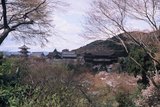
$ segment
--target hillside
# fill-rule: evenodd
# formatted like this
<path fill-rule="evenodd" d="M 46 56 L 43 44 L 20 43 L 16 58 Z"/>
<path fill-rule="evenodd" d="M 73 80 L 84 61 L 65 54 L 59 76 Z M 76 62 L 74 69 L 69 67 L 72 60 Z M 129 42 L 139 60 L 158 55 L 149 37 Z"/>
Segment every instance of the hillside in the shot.
<path fill-rule="evenodd" d="M 121 51 L 119 52 L 124 52 L 124 49 L 122 45 L 121 44 L 117 44 L 116 42 L 108 40 L 102 41 L 104 40 L 97 40 L 99 41 L 95 41 L 87 45 L 76 50 L 75 50 L 77 54 L 91 53 L 94 54 L 92 53 L 97 54 L 105 54 L 110 55 L 115 54 L 115 52 Z"/>
<path fill-rule="evenodd" d="M 122 39 L 128 47 L 129 46 L 133 46 L 131 45 L 135 44 L 130 37 L 123 33 L 113 37 L 106 40 L 98 40 L 86 45 L 86 46 L 81 47 L 78 49 L 74 50 L 77 54 L 92 53 L 92 54 L 107 55 L 122 57 L 126 56 L 127 54 L 123 46 L 118 38 L 118 37 Z M 149 33 L 147 33 L 135 31 L 136 32 L 129 32 L 130 35 L 134 37 L 137 41 L 139 41 L 149 44 L 153 44 L 155 42 L 155 38 L 153 34 L 154 34 L 153 32 Z"/>

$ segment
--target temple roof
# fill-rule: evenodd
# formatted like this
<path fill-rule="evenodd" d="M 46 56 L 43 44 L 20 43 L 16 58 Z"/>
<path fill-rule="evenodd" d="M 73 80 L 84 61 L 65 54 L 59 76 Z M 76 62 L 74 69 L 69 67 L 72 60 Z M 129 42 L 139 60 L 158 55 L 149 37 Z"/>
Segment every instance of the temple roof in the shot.
<path fill-rule="evenodd" d="M 20 49 L 31 49 L 25 45 L 24 45 L 20 47 L 18 48 Z"/>

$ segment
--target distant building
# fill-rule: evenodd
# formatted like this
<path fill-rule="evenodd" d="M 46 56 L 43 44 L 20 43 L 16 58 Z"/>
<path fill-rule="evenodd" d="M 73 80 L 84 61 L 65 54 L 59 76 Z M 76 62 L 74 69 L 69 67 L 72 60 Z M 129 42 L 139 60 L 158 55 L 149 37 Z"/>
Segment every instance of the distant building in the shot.
<path fill-rule="evenodd" d="M 63 51 L 62 49 L 62 54 L 61 54 L 63 59 L 76 59 L 77 58 L 77 54 L 73 51 L 69 51 L 68 49 L 64 49 Z"/>
<path fill-rule="evenodd" d="M 61 53 L 59 52 L 55 49 L 53 52 L 48 52 L 50 53 L 46 56 L 50 59 L 61 59 L 62 57 L 61 58 Z"/>
<path fill-rule="evenodd" d="M 98 71 L 103 71 L 104 70 L 110 72 L 112 71 L 113 65 L 114 64 L 118 62 L 118 57 L 112 56 L 108 54 L 109 55 L 103 54 L 105 55 L 101 54 L 95 54 L 88 53 L 84 54 L 84 60 L 86 64 L 91 64 L 93 70 Z"/>
<path fill-rule="evenodd" d="M 22 50 L 19 51 L 21 56 L 24 57 L 28 57 L 28 53 L 30 52 L 27 50 L 31 48 L 29 48 L 25 45 L 22 46 L 18 48 Z"/>
<path fill-rule="evenodd" d="M 45 57 L 44 53 L 42 52 L 32 52 L 30 56 L 32 57 L 36 57 L 41 58 Z"/>
<path fill-rule="evenodd" d="M 84 58 L 85 62 L 95 64 L 102 64 L 109 65 L 115 63 L 119 62 L 118 61 L 118 57 L 111 56 L 109 55 L 98 54 L 94 54 L 86 53 L 88 54 L 84 54 Z"/>

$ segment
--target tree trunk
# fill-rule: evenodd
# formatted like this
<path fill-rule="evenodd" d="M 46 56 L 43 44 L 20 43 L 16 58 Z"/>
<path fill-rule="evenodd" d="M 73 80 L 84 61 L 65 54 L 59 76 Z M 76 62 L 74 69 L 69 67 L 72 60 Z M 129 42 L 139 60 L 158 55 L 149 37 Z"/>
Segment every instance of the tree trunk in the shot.
<path fill-rule="evenodd" d="M 0 46 L 2 43 L 8 35 L 11 30 L 7 29 L 5 29 L 1 35 L 0 33 Z"/>
<path fill-rule="evenodd" d="M 147 75 L 145 71 L 142 71 L 142 84 L 146 86 L 145 87 L 149 85 L 149 78 L 148 80 Z"/>

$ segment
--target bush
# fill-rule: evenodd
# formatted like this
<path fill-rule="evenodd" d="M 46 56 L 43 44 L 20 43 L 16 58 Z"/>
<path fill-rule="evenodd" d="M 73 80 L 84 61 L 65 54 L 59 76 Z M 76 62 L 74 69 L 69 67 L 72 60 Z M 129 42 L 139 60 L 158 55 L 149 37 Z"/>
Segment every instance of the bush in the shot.
<path fill-rule="evenodd" d="M 7 60 L 3 62 L 2 63 L 0 66 L 0 103 L 1 101 L 0 106 L 3 107 L 7 107 L 9 106 L 16 107 L 21 105 L 27 96 L 26 93 L 27 95 L 27 90 L 31 89 L 30 88 L 30 87 L 20 84 L 21 79 L 20 76 L 21 72 L 20 74 L 19 68 L 16 67 L 14 61 L 10 60 Z"/>
<path fill-rule="evenodd" d="M 67 65 L 53 62 L 41 61 L 29 60 L 29 62 L 27 74 L 22 80 L 21 83 L 32 87 L 35 89 L 33 93 L 27 101 L 25 101 L 25 106 L 29 106 L 46 107 L 51 107 L 49 106 L 56 107 L 88 107 L 89 104 L 85 98 L 82 94 L 78 85 L 79 85 L 79 81 L 75 81 L 75 73 L 73 69 Z"/>
<path fill-rule="evenodd" d="M 155 107 L 159 107 L 160 105 L 160 75 L 155 75 L 157 76 L 153 76 L 155 77 L 153 78 L 157 87 L 154 87 L 156 86 L 152 84 L 154 83 L 149 83 L 152 85 L 148 86 L 145 90 L 142 90 L 142 94 L 141 95 L 136 102 L 137 102 L 137 105 L 141 107 L 153 107 L 151 106 Z"/>
<path fill-rule="evenodd" d="M 80 82 L 77 74 L 76 71 L 77 70 L 81 70 L 76 68 L 76 69 L 72 66 L 68 67 L 67 65 L 53 62 L 48 62 L 44 60 L 40 60 L 28 59 L 29 60 L 18 59 L 12 58 L 14 59 L 6 59 L 0 66 L 0 107 L 10 107 L 8 106 L 15 107 L 89 107 L 93 106 L 98 107 L 115 107 L 119 105 L 119 107 L 125 106 L 134 107 L 134 97 L 129 93 L 130 94 L 123 93 L 121 93 L 126 91 L 121 91 L 122 87 L 114 93 L 114 92 L 110 87 L 106 87 L 102 89 L 97 89 L 99 93 L 100 94 L 96 94 L 90 93 L 88 89 L 89 87 Z"/>
<path fill-rule="evenodd" d="M 118 92 L 115 97 L 115 98 L 118 103 L 118 107 L 136 107 L 133 99 L 131 94 L 130 94 L 126 92 Z"/>

